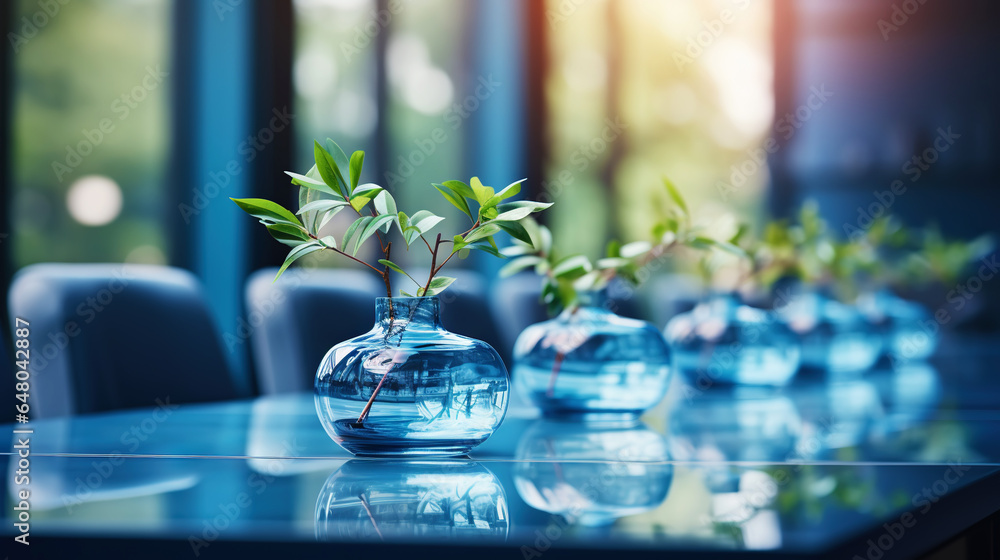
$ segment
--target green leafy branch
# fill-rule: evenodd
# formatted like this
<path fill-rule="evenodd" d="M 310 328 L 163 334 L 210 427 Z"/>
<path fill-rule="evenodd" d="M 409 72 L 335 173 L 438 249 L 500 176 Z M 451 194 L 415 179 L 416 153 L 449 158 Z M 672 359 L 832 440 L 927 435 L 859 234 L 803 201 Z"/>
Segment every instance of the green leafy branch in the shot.
<path fill-rule="evenodd" d="M 530 268 L 542 277 L 542 299 L 552 314 L 578 305 L 581 293 L 602 290 L 613 278 L 620 278 L 634 285 L 640 284 L 639 271 L 655 260 L 679 248 L 692 249 L 698 251 L 719 250 L 743 256 L 743 251 L 728 240 L 718 240 L 707 235 L 703 227 L 693 220 L 686 201 L 673 183 L 664 177 L 663 184 L 668 200 L 652 230 L 650 240 L 641 240 L 623 244 L 615 239 L 608 243 L 604 257 L 593 262 L 586 255 L 578 254 L 563 255 L 553 249 L 551 231 L 527 219 L 523 225 L 531 238 L 526 240 L 516 237 L 512 246 L 504 249 L 503 253 L 513 259 L 499 271 L 502 276 L 509 276 Z"/>
<path fill-rule="evenodd" d="M 333 141 L 328 139 L 324 145 L 314 141 L 314 166 L 304 174 L 285 172 L 299 189 L 299 209 L 295 213 L 269 200 L 254 198 L 232 200 L 242 209 L 259 220 L 276 240 L 292 248 L 276 275 L 275 281 L 297 260 L 316 251 L 329 250 L 370 269 L 383 279 L 388 297 L 393 297 L 389 271 L 396 271 L 415 283 L 417 297 L 436 295 L 448 287 L 455 279 L 438 275 L 456 253 L 462 259 L 473 249 L 503 258 L 493 237 L 503 232 L 521 240 L 531 240 L 521 222 L 531 214 L 548 208 L 552 204 L 527 201 L 505 201 L 520 193 L 522 179 L 497 192 L 474 176 L 469 185 L 461 181 L 448 181 L 433 185 L 446 199 L 469 217 L 473 225 L 461 233 L 447 238 L 438 233 L 432 244 L 426 237 L 445 219 L 427 210 L 420 210 L 410 214 L 400 211 L 392 194 L 382 187 L 372 183 L 359 183 L 366 154 L 356 150 L 350 157 Z M 389 236 L 394 232 L 400 235 L 408 251 L 413 244 L 422 244 L 428 251 L 431 263 L 427 279 L 420 282 L 391 259 L 392 242 Z M 346 209 L 357 215 L 341 239 L 320 233 L 333 217 Z M 379 257 L 374 264 L 358 257 L 360 249 L 373 237 L 379 244 Z M 401 296 L 412 297 L 410 293 L 400 290 Z M 450 250 L 441 251 L 449 243 Z"/>

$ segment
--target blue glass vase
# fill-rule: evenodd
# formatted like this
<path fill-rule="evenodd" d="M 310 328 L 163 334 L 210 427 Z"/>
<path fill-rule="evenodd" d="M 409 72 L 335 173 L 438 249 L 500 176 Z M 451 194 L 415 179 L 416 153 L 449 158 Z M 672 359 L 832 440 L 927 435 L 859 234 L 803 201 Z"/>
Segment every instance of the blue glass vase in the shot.
<path fill-rule="evenodd" d="M 319 418 L 327 432 L 341 447 L 354 454 L 382 456 L 464 454 L 487 439 L 503 421 L 508 404 L 509 376 L 497 352 L 486 343 L 448 332 L 440 324 L 438 298 L 376 298 L 376 325 L 367 333 L 334 346 L 321 361 L 315 379 L 315 403 Z"/>
<path fill-rule="evenodd" d="M 877 327 L 866 319 L 856 307 L 844 304 L 818 292 L 806 292 L 794 296 L 780 308 L 780 314 L 787 325 L 799 338 L 802 348 L 802 366 L 833 373 L 846 372 L 861 372 L 870 369 L 877 361 L 882 351 L 882 338 Z"/>
<path fill-rule="evenodd" d="M 586 526 L 606 526 L 620 518 L 656 509 L 667 497 L 673 478 L 673 465 L 670 461 L 667 439 L 638 422 L 590 423 L 565 419 L 539 421 L 526 432 L 519 443 L 514 470 L 514 481 L 518 494 L 530 507 L 565 517 L 568 523 Z"/>
<path fill-rule="evenodd" d="M 713 385 L 763 385 L 778 386 L 788 384 L 800 366 L 800 349 L 796 338 L 772 313 L 741 304 L 736 295 L 721 293 L 695 307 L 692 311 L 678 315 L 669 321 L 665 329 L 665 335 L 674 352 L 674 365 L 694 388 L 705 389 Z"/>
<path fill-rule="evenodd" d="M 659 402 L 668 388 L 670 368 L 670 349 L 655 326 L 642 321 L 620 317 L 604 307 L 602 294 L 582 294 L 579 306 L 565 309 L 557 318 L 529 326 L 518 336 L 513 353 L 514 362 L 513 373 L 515 382 L 522 394 L 548 415 L 572 415 L 600 413 L 614 413 L 637 415 Z"/>
<path fill-rule="evenodd" d="M 930 357 L 936 349 L 939 341 L 938 324 L 927 309 L 920 304 L 902 299 L 885 290 L 870 294 L 866 294 L 859 299 L 858 306 L 870 322 L 877 326 L 883 337 L 883 354 L 891 358 L 894 362 L 912 360 L 924 360 Z"/>
<path fill-rule="evenodd" d="M 315 532 L 317 540 L 371 540 L 375 541 L 394 540 L 410 541 L 414 539 L 459 540 L 497 544 L 505 541 L 509 527 L 506 495 L 500 482 L 490 471 L 478 463 L 463 461 L 435 461 L 351 460 L 328 478 L 317 498 L 315 517 Z"/>

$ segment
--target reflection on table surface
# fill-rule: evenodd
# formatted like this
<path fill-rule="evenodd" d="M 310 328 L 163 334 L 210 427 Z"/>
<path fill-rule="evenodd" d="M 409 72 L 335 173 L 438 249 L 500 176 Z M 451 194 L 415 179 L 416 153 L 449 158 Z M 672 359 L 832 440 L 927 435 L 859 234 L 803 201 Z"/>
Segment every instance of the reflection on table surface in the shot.
<path fill-rule="evenodd" d="M 144 409 L 32 423 L 32 534 L 42 535 L 90 534 L 151 536 L 187 540 L 197 550 L 218 540 L 267 539 L 306 542 L 472 542 L 541 551 L 550 547 L 745 550 L 776 549 L 805 552 L 833 549 L 907 511 L 919 516 L 951 512 L 960 517 L 970 508 L 943 500 L 977 480 L 977 498 L 997 503 L 992 475 L 1000 469 L 1000 381 L 984 358 L 958 358 L 934 364 L 908 363 L 858 376 L 803 377 L 783 389 L 722 388 L 695 390 L 675 380 L 665 402 L 638 421 L 614 417 L 567 421 L 538 418 L 534 411 L 515 408 L 493 438 L 465 458 L 410 461 L 351 458 L 329 439 L 315 417 L 311 395 L 285 395 L 238 402 L 184 406 L 165 404 Z M 6 499 L 12 503 L 17 456 L 4 457 Z M 4 509 L 4 532 L 12 527 L 11 508 Z"/>

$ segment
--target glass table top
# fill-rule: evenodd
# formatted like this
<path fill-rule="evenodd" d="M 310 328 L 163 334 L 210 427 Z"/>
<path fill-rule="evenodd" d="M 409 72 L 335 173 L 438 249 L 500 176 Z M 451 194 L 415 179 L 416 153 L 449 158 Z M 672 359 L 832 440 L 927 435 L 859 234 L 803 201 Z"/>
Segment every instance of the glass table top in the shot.
<path fill-rule="evenodd" d="M 636 423 L 614 419 L 589 423 L 539 418 L 533 409 L 515 404 L 497 433 L 467 457 L 408 461 L 350 457 L 327 436 L 316 417 L 311 394 L 280 395 L 227 403 L 176 405 L 166 397 L 145 409 L 30 422 L 32 535 L 39 539 L 81 536 L 172 540 L 195 552 L 214 542 L 271 542 L 307 545 L 397 543 L 457 547 L 466 544 L 533 558 L 548 550 L 573 550 L 580 555 L 624 548 L 636 555 L 666 550 L 735 554 L 757 550 L 866 557 L 869 542 L 903 555 L 924 551 L 1000 509 L 1000 379 L 993 379 L 993 354 L 983 351 L 836 379 L 804 376 L 783 390 L 723 389 L 695 390 L 676 380 L 666 400 Z M 12 532 L 18 462 L 15 433 L 6 453 L 4 532 Z"/>

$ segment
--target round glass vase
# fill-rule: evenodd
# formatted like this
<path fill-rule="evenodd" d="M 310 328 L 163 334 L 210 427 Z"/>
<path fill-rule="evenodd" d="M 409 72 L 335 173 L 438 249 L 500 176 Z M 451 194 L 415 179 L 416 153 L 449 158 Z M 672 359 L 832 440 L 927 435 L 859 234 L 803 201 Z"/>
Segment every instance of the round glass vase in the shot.
<path fill-rule="evenodd" d="M 742 304 L 735 294 L 716 294 L 690 311 L 676 316 L 667 323 L 664 333 L 674 352 L 674 365 L 691 385 L 700 390 L 716 385 L 750 385 L 783 386 L 792 379 L 800 365 L 800 348 L 792 332 L 769 312 Z"/>
<path fill-rule="evenodd" d="M 637 415 L 658 403 L 664 396 L 668 387 L 670 370 L 670 349 L 659 331 L 649 323 L 616 315 L 605 307 L 603 293 L 586 293 L 580 295 L 578 305 L 566 309 L 556 318 L 529 326 L 516 339 L 513 354 L 513 379 L 522 394 L 549 416 L 567 416 L 605 414 Z"/>
<path fill-rule="evenodd" d="M 369 332 L 334 346 L 321 361 L 315 379 L 315 403 L 320 422 L 336 443 L 351 453 L 372 456 L 461 455 L 485 441 L 501 424 L 507 409 L 509 389 L 509 375 L 496 351 L 487 343 L 448 332 L 440 323 L 439 302 L 436 297 L 419 298 L 376 298 L 376 324 Z"/>
<path fill-rule="evenodd" d="M 810 369 L 830 373 L 857 373 L 869 370 L 878 360 L 881 354 L 883 341 L 878 327 L 870 322 L 855 306 L 842 303 L 819 291 L 805 291 L 792 297 L 781 309 L 782 319 L 797 336 L 802 347 L 802 365 Z"/>

